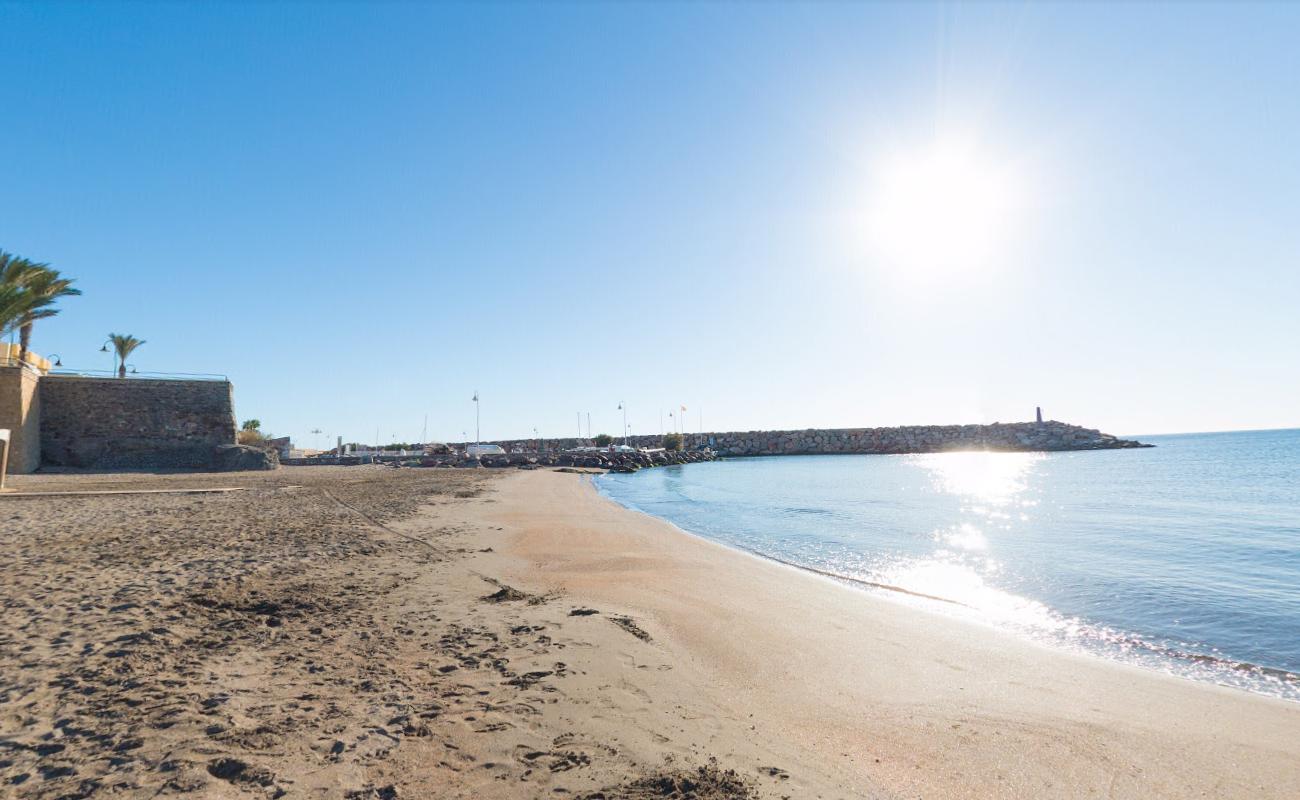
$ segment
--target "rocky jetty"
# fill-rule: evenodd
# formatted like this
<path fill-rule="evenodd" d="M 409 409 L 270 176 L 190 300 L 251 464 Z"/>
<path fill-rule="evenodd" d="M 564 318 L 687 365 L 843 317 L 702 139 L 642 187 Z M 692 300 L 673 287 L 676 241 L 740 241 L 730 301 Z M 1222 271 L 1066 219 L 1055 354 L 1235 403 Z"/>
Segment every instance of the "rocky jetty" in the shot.
<path fill-rule="evenodd" d="M 1053 420 L 1049 421 L 958 425 L 903 426 L 899 427 L 692 433 L 683 435 L 683 450 L 689 452 L 708 448 L 721 457 L 768 455 L 827 454 L 892 454 L 941 452 L 963 450 L 1014 451 L 1068 451 L 1136 448 L 1152 446 L 1131 440 L 1124 440 L 1097 430 Z M 562 450 L 591 445 L 591 439 L 546 439 L 546 447 Z M 637 447 L 659 447 L 662 439 L 659 435 L 628 436 L 627 443 Z M 509 451 L 537 449 L 538 440 L 493 441 Z"/>
<path fill-rule="evenodd" d="M 571 453 L 567 452 L 542 454 L 532 453 L 518 453 L 490 455 L 483 455 L 475 462 L 470 462 L 458 455 L 426 456 L 419 459 L 420 466 L 440 466 L 527 469 L 545 467 L 562 467 L 599 469 L 617 472 L 634 472 L 642 468 L 709 461 L 715 458 L 715 453 L 704 451 L 689 452 L 660 450 L 652 452 L 620 452 L 598 451 Z"/>
<path fill-rule="evenodd" d="M 1004 451 L 1070 451 L 1137 448 L 1152 446 L 1131 440 L 1124 440 L 1100 431 L 1056 421 L 977 425 L 911 426 L 884 428 L 834 429 L 791 431 L 755 431 L 740 433 L 704 434 L 705 442 L 721 456 L 854 453 L 883 454 L 926 453 L 968 450 Z M 687 436 L 688 447 L 693 444 L 698 436 Z"/>
<path fill-rule="evenodd" d="M 419 465 L 526 469 L 550 466 L 631 471 L 647 467 L 698 462 L 727 457 L 832 454 L 902 454 L 965 451 L 1045 452 L 1143 448 L 1154 446 L 1051 419 L 1035 422 L 838 429 L 818 429 L 685 434 L 681 451 L 619 452 L 596 450 L 569 452 L 592 444 L 589 439 L 546 439 L 544 452 L 538 454 L 539 440 L 496 441 L 509 453 L 469 459 L 458 453 L 465 445 L 455 445 L 448 454 L 419 457 Z M 286 460 L 285 464 L 314 463 L 356 464 L 362 461 L 354 457 Z M 661 435 L 627 437 L 627 444 L 640 448 L 659 448 Z M 378 460 L 411 463 L 416 458 L 392 456 Z"/>

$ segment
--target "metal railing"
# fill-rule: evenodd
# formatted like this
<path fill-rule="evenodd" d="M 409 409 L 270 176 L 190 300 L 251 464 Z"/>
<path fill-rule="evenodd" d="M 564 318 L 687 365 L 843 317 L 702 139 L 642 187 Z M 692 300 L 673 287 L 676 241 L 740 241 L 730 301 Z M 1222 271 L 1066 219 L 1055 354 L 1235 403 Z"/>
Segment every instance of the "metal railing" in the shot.
<path fill-rule="evenodd" d="M 176 380 L 184 380 L 230 382 L 228 376 L 222 374 L 202 373 L 139 372 L 129 371 L 125 374 L 125 379 Z M 56 368 L 50 370 L 48 374 L 58 376 L 122 379 L 117 370 L 100 370 L 86 369 Z"/>

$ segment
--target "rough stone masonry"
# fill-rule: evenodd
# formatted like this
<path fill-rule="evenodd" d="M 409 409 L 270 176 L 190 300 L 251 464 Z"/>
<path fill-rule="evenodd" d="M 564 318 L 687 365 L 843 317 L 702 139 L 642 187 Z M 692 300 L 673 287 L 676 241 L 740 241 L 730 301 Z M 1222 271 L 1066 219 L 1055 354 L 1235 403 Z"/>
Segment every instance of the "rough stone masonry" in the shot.
<path fill-rule="evenodd" d="M 1064 451 L 1136 448 L 1150 445 L 1054 420 L 1039 422 L 914 426 L 871 428 L 790 430 L 684 434 L 683 446 L 688 450 L 707 446 L 723 457 L 771 455 L 841 454 L 886 454 L 925 453 L 965 450 L 1017 451 Z M 628 443 L 640 447 L 658 447 L 663 439 L 658 435 L 629 436 Z M 536 449 L 537 439 L 494 442 L 510 451 Z M 591 444 L 590 440 L 569 439 L 547 440 L 548 449 L 563 449 Z"/>
<path fill-rule="evenodd" d="M 219 448 L 233 446 L 236 435 L 231 384 L 226 381 L 129 379 L 47 375 L 40 378 L 40 441 L 42 462 L 49 465 L 104 469 L 163 468 L 211 468 Z"/>

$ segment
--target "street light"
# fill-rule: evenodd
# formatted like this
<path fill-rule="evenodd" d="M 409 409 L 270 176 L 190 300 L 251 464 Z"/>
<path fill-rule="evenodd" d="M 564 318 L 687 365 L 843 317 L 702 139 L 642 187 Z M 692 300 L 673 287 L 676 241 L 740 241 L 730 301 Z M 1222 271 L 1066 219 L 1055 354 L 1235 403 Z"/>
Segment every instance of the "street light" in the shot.
<path fill-rule="evenodd" d="M 623 413 L 624 442 L 624 446 L 628 446 L 627 410 L 626 405 L 623 401 L 620 401 L 618 407 Z"/>
<path fill-rule="evenodd" d="M 478 390 L 476 388 L 472 399 L 475 404 L 476 414 L 476 447 L 480 442 L 480 402 Z"/>
<path fill-rule="evenodd" d="M 105 340 L 100 349 L 100 353 L 109 353 L 110 351 L 108 345 L 112 342 L 112 338 Z M 110 376 L 111 376 L 116 366 L 116 359 L 115 355 L 111 357 L 113 364 L 109 371 Z"/>

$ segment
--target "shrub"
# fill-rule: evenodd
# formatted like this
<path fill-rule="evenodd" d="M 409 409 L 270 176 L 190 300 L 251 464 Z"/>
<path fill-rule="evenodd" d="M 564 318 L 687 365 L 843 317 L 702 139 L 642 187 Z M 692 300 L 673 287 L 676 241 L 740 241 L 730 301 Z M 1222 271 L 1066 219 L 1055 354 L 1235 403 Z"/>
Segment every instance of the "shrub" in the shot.
<path fill-rule="evenodd" d="M 594 445 L 601 447 L 606 447 L 613 443 L 613 439 L 610 435 L 602 433 L 598 435 L 594 438 Z"/>
<path fill-rule="evenodd" d="M 683 443 L 683 437 L 677 433 L 670 433 L 663 436 L 662 445 L 665 450 L 672 451 L 678 451 L 682 449 Z"/>

